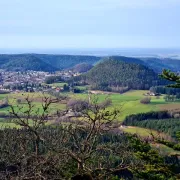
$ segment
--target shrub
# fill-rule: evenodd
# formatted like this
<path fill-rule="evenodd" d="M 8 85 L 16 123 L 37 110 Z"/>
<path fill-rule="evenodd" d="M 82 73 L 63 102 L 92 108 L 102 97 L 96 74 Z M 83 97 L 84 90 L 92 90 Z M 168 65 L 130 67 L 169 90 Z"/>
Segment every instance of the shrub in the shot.
<path fill-rule="evenodd" d="M 68 101 L 67 106 L 68 108 L 78 112 L 83 110 L 88 109 L 89 103 L 87 101 L 83 100 L 72 100 L 72 99 Z"/>
<path fill-rule="evenodd" d="M 142 99 L 141 98 L 140 103 L 145 104 L 149 104 L 151 102 L 151 98 L 150 97 L 146 97 Z"/>
<path fill-rule="evenodd" d="M 180 144 L 177 144 L 173 146 L 173 149 L 176 150 L 180 151 Z"/>
<path fill-rule="evenodd" d="M 16 100 L 17 104 L 19 104 L 23 101 L 20 99 L 18 99 Z"/>
<path fill-rule="evenodd" d="M 156 99 L 160 99 L 161 98 L 158 94 L 156 97 Z"/>

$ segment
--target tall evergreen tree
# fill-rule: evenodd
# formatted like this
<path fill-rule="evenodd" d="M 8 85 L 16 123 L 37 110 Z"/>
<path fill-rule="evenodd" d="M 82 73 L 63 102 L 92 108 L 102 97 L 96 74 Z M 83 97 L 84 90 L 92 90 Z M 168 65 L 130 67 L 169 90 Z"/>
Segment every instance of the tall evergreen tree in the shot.
<path fill-rule="evenodd" d="M 180 74 L 179 73 L 175 73 L 169 70 L 166 69 L 165 68 L 160 76 L 161 78 L 174 82 L 174 84 L 171 84 L 166 87 L 180 88 Z"/>

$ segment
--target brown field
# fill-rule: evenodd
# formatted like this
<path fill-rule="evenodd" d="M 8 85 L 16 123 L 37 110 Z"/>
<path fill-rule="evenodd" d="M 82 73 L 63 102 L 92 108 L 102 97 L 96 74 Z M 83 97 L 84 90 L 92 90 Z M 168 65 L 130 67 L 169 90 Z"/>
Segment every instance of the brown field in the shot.
<path fill-rule="evenodd" d="M 159 105 L 160 110 L 175 110 L 179 109 L 180 111 L 180 104 L 178 103 L 179 104 L 173 103 L 171 104 L 165 104 Z"/>

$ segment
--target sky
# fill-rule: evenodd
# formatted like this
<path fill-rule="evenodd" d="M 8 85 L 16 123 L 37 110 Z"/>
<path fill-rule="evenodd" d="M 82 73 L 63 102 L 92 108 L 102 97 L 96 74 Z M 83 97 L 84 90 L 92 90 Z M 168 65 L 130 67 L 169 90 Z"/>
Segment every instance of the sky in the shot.
<path fill-rule="evenodd" d="M 0 48 L 43 48 L 49 49 L 58 48 L 180 48 L 180 0 L 0 0 Z"/>

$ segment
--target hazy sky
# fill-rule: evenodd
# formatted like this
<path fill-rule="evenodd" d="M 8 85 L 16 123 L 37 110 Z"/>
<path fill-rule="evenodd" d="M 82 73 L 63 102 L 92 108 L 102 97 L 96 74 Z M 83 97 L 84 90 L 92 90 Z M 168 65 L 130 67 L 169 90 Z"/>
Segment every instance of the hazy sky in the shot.
<path fill-rule="evenodd" d="M 180 48 L 180 0 L 0 0 L 0 48 L 108 48 L 131 47 L 168 47 L 175 47 Z"/>

